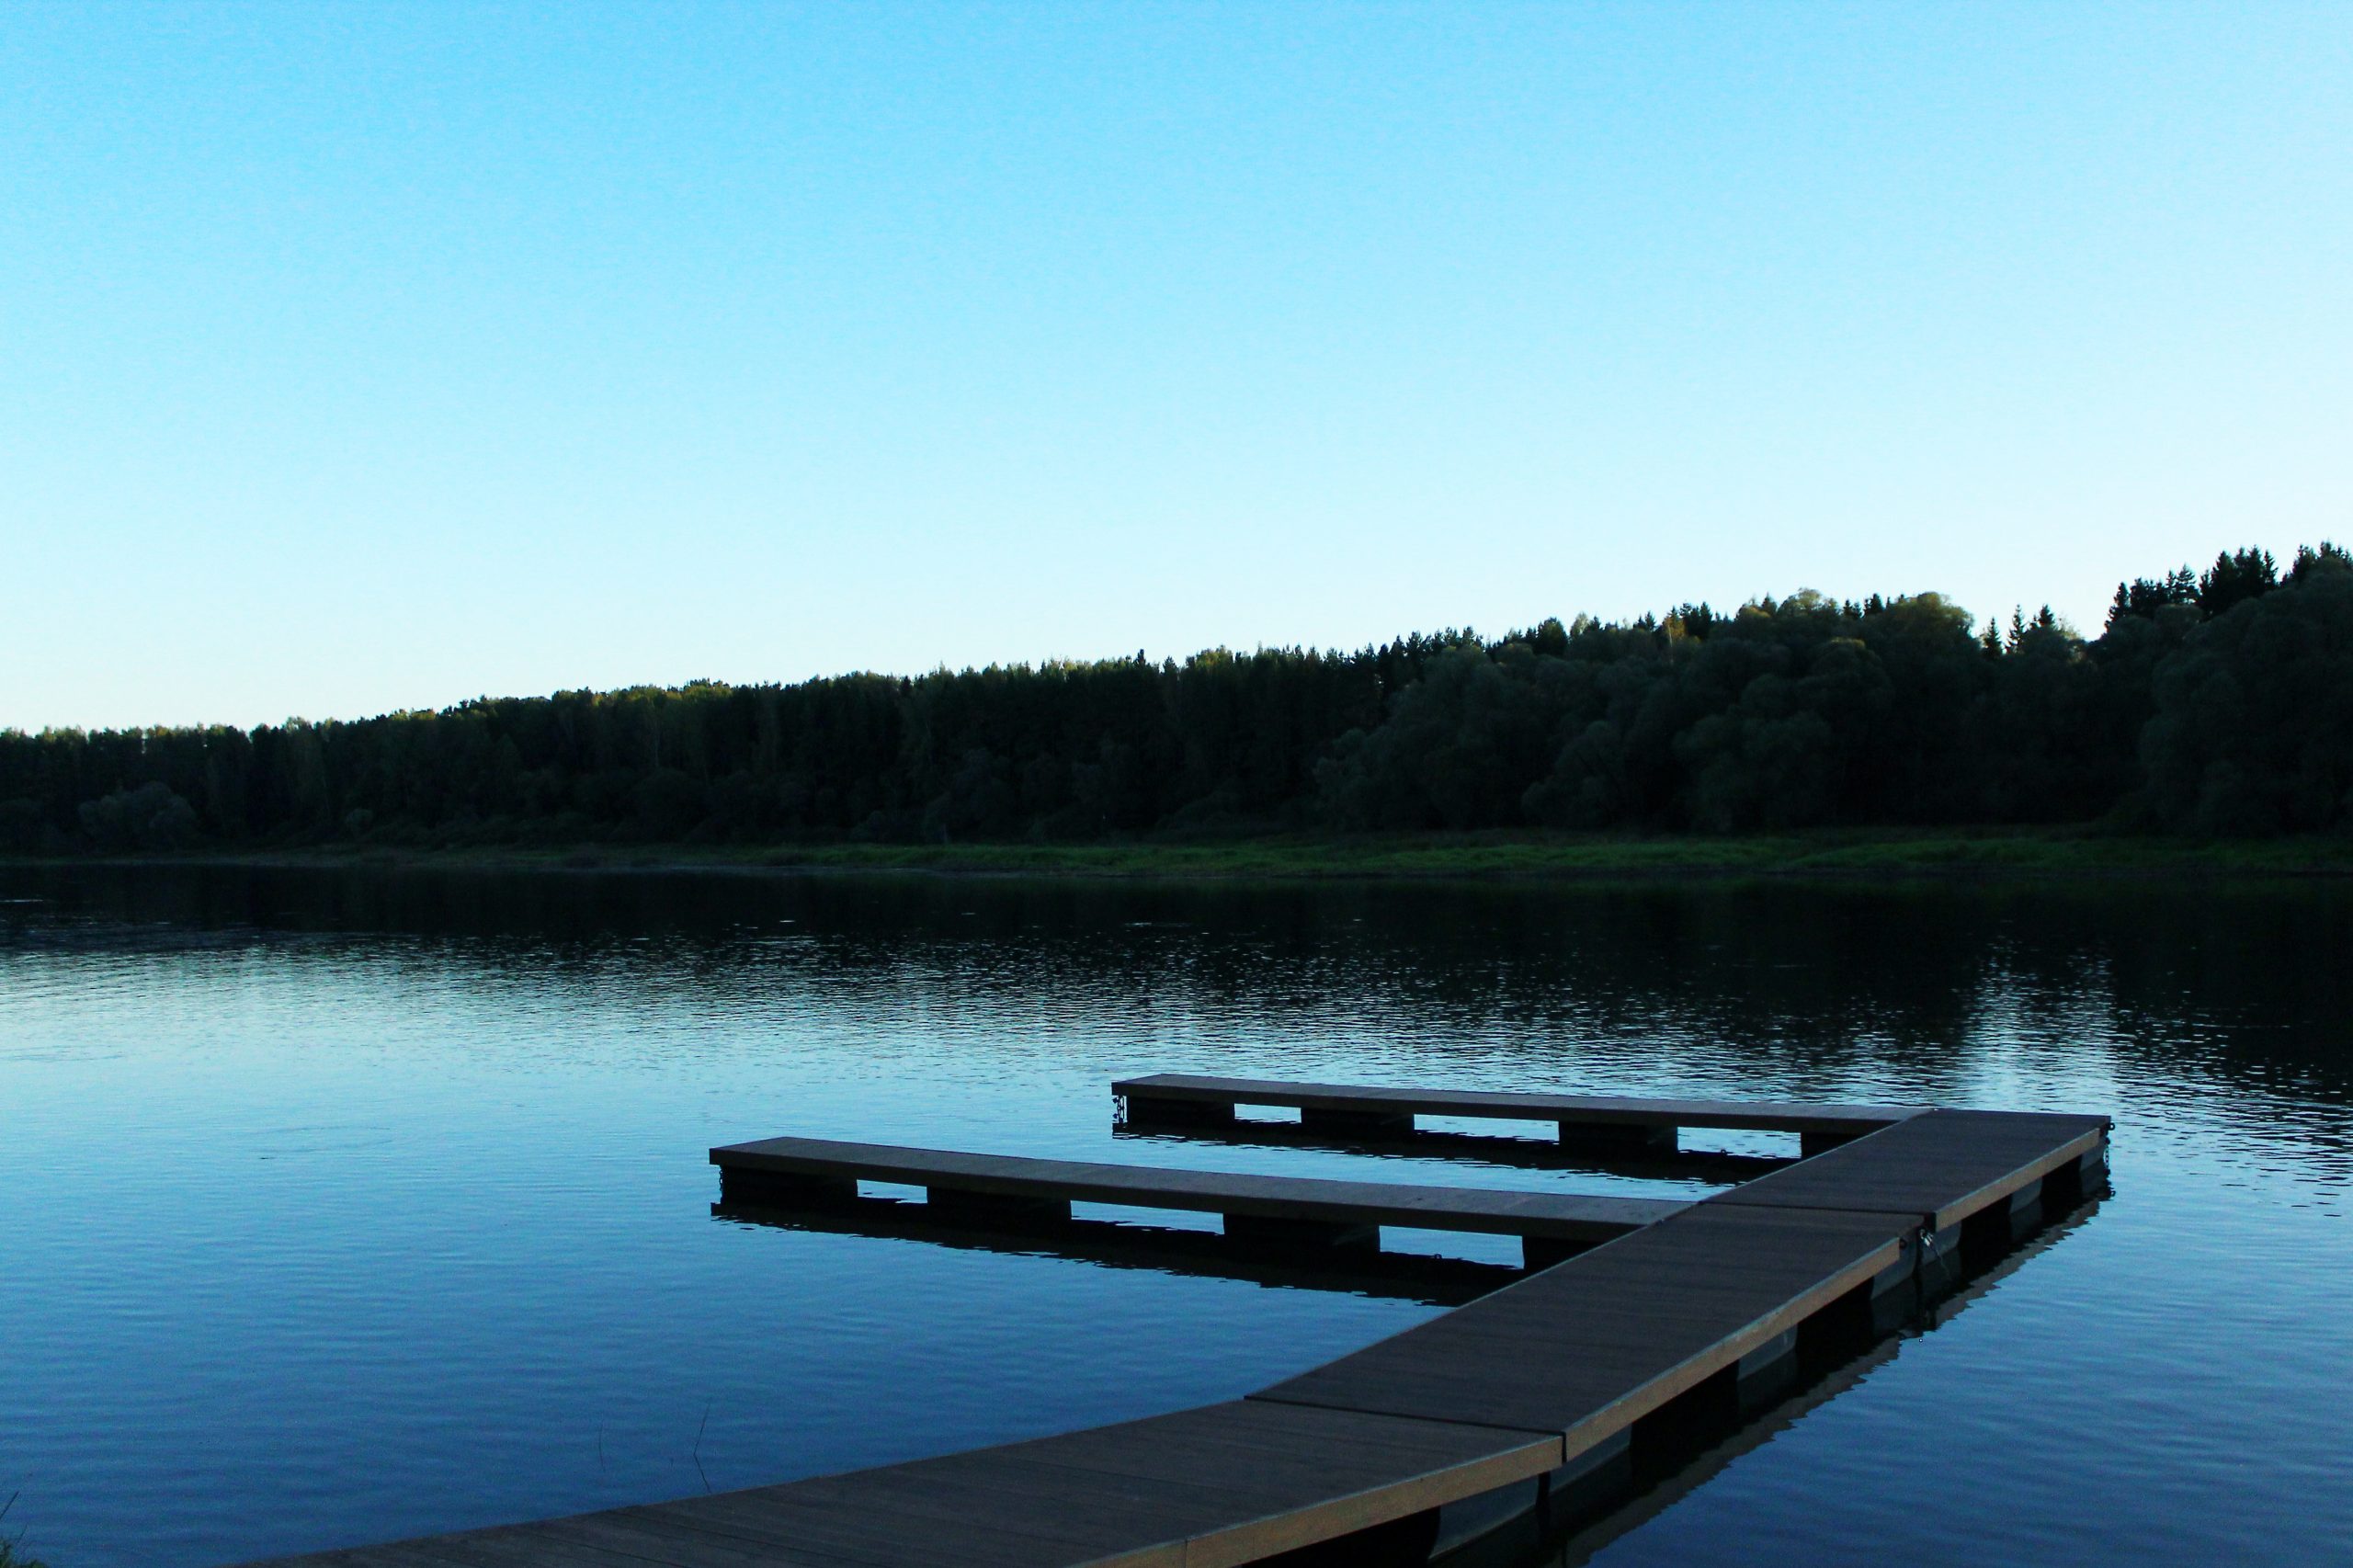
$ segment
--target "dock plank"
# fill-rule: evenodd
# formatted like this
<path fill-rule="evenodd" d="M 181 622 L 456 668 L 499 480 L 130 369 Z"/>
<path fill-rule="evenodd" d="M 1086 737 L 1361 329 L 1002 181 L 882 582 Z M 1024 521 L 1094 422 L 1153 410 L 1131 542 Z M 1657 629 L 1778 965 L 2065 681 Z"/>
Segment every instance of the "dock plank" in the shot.
<path fill-rule="evenodd" d="M 1554 1435 L 1413 1421 L 1358 1413 L 1236 1402 L 1124 1428 L 926 1462 L 926 1479 L 952 1474 L 990 1489 L 1055 1475 L 1057 1484 L 1118 1485 L 1136 1495 L 1185 1500 L 1198 1508 L 1199 1521 L 1187 1537 L 1186 1563 L 1242 1562 L 1416 1514 L 1541 1473 L 1561 1462 L 1562 1446 Z"/>
<path fill-rule="evenodd" d="M 634 1543 L 627 1550 L 580 1534 L 571 1528 L 596 1515 L 563 1519 L 423 1538 L 378 1547 L 359 1548 L 274 1561 L 308 1568 L 644 1568 L 648 1562 L 668 1563 L 673 1568 L 749 1568 L 721 1556 L 707 1556 L 698 1549 L 671 1546 L 650 1550 Z M 794 1551 L 770 1553 L 765 1560 L 769 1568 L 878 1568 L 875 1564 Z"/>
<path fill-rule="evenodd" d="M 1090 1202 L 1336 1224 L 1383 1225 L 1582 1242 L 1605 1240 L 1658 1221 L 1688 1206 L 1677 1200 L 1441 1187 L 1155 1168 L 788 1137 L 713 1148 L 709 1157 L 722 1170 L 870 1180 L 1015 1198 Z"/>
<path fill-rule="evenodd" d="M 707 1531 L 662 1516 L 635 1519 L 611 1513 L 555 1519 L 540 1527 L 551 1540 L 581 1544 L 669 1568 L 769 1568 L 779 1563 L 810 1568 L 882 1568 L 876 1559 L 820 1554 L 802 1543 L 784 1545 Z"/>
<path fill-rule="evenodd" d="M 653 1562 L 677 1568 L 880 1568 L 949 1562 L 978 1568 L 1074 1568 L 1081 1563 L 1135 1568 L 1207 1568 L 1235 1564 L 1416 1514 L 1544 1473 L 1563 1462 L 1557 1435 L 1251 1401 L 1233 1401 L 1167 1415 L 850 1473 L 551 1521 L 278 1561 L 269 1568 L 624 1568 Z"/>
<path fill-rule="evenodd" d="M 1351 1114 L 1427 1115 L 1660 1128 L 1688 1127 L 1850 1135 L 1883 1127 L 1921 1113 L 1925 1108 L 1575 1096 L 1518 1092 L 1450 1090 L 1159 1074 L 1116 1081 L 1111 1091 L 1123 1098 L 1188 1102 L 1206 1105 L 1255 1105 Z"/>
<path fill-rule="evenodd" d="M 1921 1216 L 1933 1230 L 1944 1231 L 2104 1145 L 2110 1124 L 2108 1117 L 1964 1110 L 1935 1110 L 1905 1120 L 1710 1199 L 1711 1205 L 1895 1212 Z"/>
<path fill-rule="evenodd" d="M 1562 1433 L 1574 1453 L 1665 1403 L 1904 1258 L 1915 1226 L 1902 1216 L 1703 1206 L 1620 1239 L 1428 1323 L 1255 1394 L 1259 1399 Z"/>

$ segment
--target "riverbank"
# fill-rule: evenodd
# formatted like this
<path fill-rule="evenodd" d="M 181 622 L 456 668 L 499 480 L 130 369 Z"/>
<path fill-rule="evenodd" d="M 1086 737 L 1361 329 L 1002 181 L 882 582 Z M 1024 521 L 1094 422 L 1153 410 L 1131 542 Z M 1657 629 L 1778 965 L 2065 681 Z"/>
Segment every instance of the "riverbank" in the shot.
<path fill-rule="evenodd" d="M 67 863 L 599 870 L 823 873 L 883 872 L 1141 880 L 1490 879 L 1531 880 L 1994 878 L 2353 877 L 2353 836 L 2200 841 L 2045 830 L 1836 832 L 1729 837 L 1497 834 L 1260 836 L 1245 838 L 1070 843 L 832 844 L 711 846 L 649 844 L 406 846 L 359 844 L 78 858 Z"/>

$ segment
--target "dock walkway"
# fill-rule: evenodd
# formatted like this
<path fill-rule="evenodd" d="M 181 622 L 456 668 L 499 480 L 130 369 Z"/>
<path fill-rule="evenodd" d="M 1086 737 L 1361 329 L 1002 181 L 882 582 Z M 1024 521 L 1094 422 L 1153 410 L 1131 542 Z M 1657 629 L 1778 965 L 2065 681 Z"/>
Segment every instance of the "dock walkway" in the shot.
<path fill-rule="evenodd" d="M 2041 1113 L 1936 1110 L 1905 1120 L 1873 1135 L 1749 1181 L 1709 1200 L 1724 1205 L 1870 1211 L 1916 1216 L 1930 1232 L 1951 1231 L 1972 1218 L 2038 1199 L 2046 1176 L 2078 1177 L 2104 1161 L 2109 1118 Z"/>
<path fill-rule="evenodd" d="M 1870 1110 L 1813 1119 L 1860 1131 L 1836 1149 L 1664 1215 L 1426 1324 L 1241 1399 L 1136 1422 L 834 1476 L 556 1520 L 281 1560 L 280 1568 L 885 1568 L 954 1562 L 985 1568 L 1226 1568 L 1327 1545 L 1334 1563 L 1417 1562 L 1436 1538 L 1441 1510 L 1518 1487 L 1541 1509 L 1623 1484 L 1646 1430 L 1744 1406 L 1782 1386 L 1807 1335 L 1876 1319 L 1874 1304 L 1912 1296 L 1942 1232 L 2028 1210 L 2039 1196 L 2072 1202 L 2105 1152 L 2105 1118 Z M 728 1180 L 820 1182 L 815 1198 L 858 1178 L 905 1182 L 1015 1201 L 1066 1201 L 1086 1193 L 1193 1193 L 1201 1208 L 1268 1200 L 1269 1189 L 1216 1187 L 1244 1178 L 1027 1161 L 790 1139 L 713 1151 Z M 1382 1188 L 1390 1197 L 1335 1196 L 1349 1215 L 1405 1213 L 1373 1223 L 1423 1224 L 1433 1212 L 1523 1222 L 1456 1188 Z M 1636 1118 L 1706 1114 L 1644 1100 Z M 1319 1095 L 1335 1087 L 1217 1080 Z M 1783 1119 L 1836 1108 L 1769 1108 Z"/>
<path fill-rule="evenodd" d="M 1240 1105 L 1298 1109 L 1305 1128 L 1343 1133 L 1410 1131 L 1417 1115 L 1555 1123 L 1563 1141 L 1629 1148 L 1674 1148 L 1679 1128 L 1797 1132 L 1812 1153 L 1917 1115 L 1927 1108 L 1619 1097 L 1355 1085 L 1169 1074 L 1122 1080 L 1112 1085 L 1132 1127 L 1231 1124 Z"/>
<path fill-rule="evenodd" d="M 828 1201 L 853 1198 L 858 1180 L 922 1187 L 934 1208 L 998 1220 L 1067 1221 L 1073 1202 L 1221 1214 L 1231 1236 L 1335 1244 L 1375 1244 L 1381 1226 L 1518 1236 L 1535 1261 L 1557 1261 L 1562 1249 L 1606 1241 L 1657 1221 L 1688 1205 L 1677 1200 L 1396 1184 L 1166 1169 L 787 1137 L 713 1149 L 709 1158 L 722 1172 L 723 1195 L 730 1200 Z"/>

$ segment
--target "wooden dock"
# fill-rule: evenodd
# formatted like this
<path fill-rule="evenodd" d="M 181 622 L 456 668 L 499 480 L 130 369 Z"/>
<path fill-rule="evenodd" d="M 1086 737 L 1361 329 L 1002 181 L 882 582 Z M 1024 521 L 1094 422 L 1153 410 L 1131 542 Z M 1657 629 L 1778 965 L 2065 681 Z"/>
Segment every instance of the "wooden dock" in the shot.
<path fill-rule="evenodd" d="M 836 1202 L 850 1199 L 859 1180 L 924 1187 L 934 1209 L 986 1220 L 1052 1223 L 1070 1220 L 1073 1202 L 1220 1214 L 1229 1236 L 1295 1244 L 1377 1246 L 1380 1226 L 1517 1236 L 1532 1263 L 1557 1261 L 1568 1253 L 1650 1225 L 1688 1205 L 1675 1200 L 1423 1186 L 1163 1169 L 787 1137 L 713 1149 L 709 1159 L 722 1170 L 723 1197 L 751 1201 Z"/>
<path fill-rule="evenodd" d="M 1930 1232 L 1948 1232 L 1978 1216 L 2040 1199 L 2045 1177 L 2078 1180 L 2104 1163 L 2109 1118 L 2088 1116 L 1937 1109 L 1905 1120 L 1877 1134 L 1750 1181 L 1711 1200 L 1726 1205 L 1871 1211 L 1916 1216 Z"/>
<path fill-rule="evenodd" d="M 770 1204 L 753 1199 L 722 1199 L 710 1206 L 713 1217 L 738 1225 L 847 1236 L 911 1241 L 950 1249 L 1063 1258 L 1113 1269 L 1236 1280 L 1270 1288 L 1318 1290 L 1452 1308 L 1491 1293 L 1522 1277 L 1525 1260 L 1482 1260 L 1420 1250 L 1369 1250 L 1358 1247 L 1237 1245 L 1218 1229 L 1158 1225 L 1127 1217 L 1083 1215 L 1052 1226 L 1024 1222 L 997 1225 L 969 1215 L 933 1215 L 927 1203 L 879 1195 L 846 1204 Z"/>
<path fill-rule="evenodd" d="M 1634 1098 L 1353 1085 L 1176 1074 L 1157 1074 L 1115 1082 L 1112 1093 L 1124 1103 L 1130 1125 L 1178 1127 L 1231 1123 L 1239 1106 L 1299 1109 L 1302 1126 L 1337 1132 L 1409 1131 L 1421 1115 L 1554 1123 L 1563 1142 L 1641 1149 L 1674 1147 L 1679 1128 L 1784 1131 L 1800 1135 L 1805 1153 L 1816 1153 L 1920 1113 L 1924 1108 Z"/>
<path fill-rule="evenodd" d="M 2079 1199 L 2105 1154 L 2106 1119 L 1938 1111 L 1638 1101 L 1615 1126 L 1745 1126 L 1802 1119 L 1846 1131 L 1839 1145 L 1736 1188 L 1625 1226 L 1628 1214 L 1530 1207 L 1630 1200 L 1245 1177 L 783 1139 L 712 1151 L 727 1182 L 822 1204 L 861 1179 L 916 1185 L 991 1203 L 1138 1202 L 1328 1227 L 1430 1223 L 1531 1235 L 1529 1221 L 1615 1225 L 1613 1238 L 1424 1324 L 1236 1401 L 1101 1428 L 813 1480 L 550 1521 L 281 1560 L 282 1568 L 882 1568 L 953 1562 L 983 1568 L 1218 1568 L 1257 1562 L 1422 1562 L 1448 1517 L 1506 1502 L 1558 1523 L 1623 1491 L 1646 1450 L 1692 1430 L 1722 1430 L 1787 1386 L 1813 1343 L 1853 1343 L 1919 1303 L 1927 1261 L 1953 1256 L 1952 1235 Z M 1166 1078 L 1127 1081 L 1131 1115 L 1135 1085 L 1245 1085 L 1245 1104 L 1273 1089 L 1307 1096 L 1403 1096 L 1415 1113 L 1459 1115 L 1457 1094 Z M 1607 1103 L 1552 1096 L 1475 1096 L 1586 1117 Z"/>

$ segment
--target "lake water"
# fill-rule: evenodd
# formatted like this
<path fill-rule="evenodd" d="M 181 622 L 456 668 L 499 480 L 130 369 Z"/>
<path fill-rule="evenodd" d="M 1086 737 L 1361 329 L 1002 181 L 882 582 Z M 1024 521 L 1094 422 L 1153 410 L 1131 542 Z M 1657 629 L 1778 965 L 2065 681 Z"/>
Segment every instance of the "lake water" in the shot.
<path fill-rule="evenodd" d="M 1681 1500 L 1548 1563 L 2353 1563 L 2353 891 L 2325 884 L 1877 890 L 1819 887 L 1182 889 L 935 880 L 16 869 L 0 881 L 0 1500 L 17 1495 L 1 1530 L 57 1568 L 182 1568 L 772 1482 L 1156 1413 L 1244 1392 L 1441 1311 L 1414 1292 L 1315 1289 L 1075 1257 L 778 1228 L 716 1215 L 709 1145 L 788 1132 L 1177 1165 L 1634 1192 L 1704 1192 L 1707 1181 L 1114 1135 L 1110 1079 L 1157 1070 L 1467 1086 L 2110 1111 L 2116 1119 L 2111 1195 L 2047 1237 L 1950 1320 L 1883 1346 L 1836 1395 L 1750 1434 L 1690 1476 Z"/>

